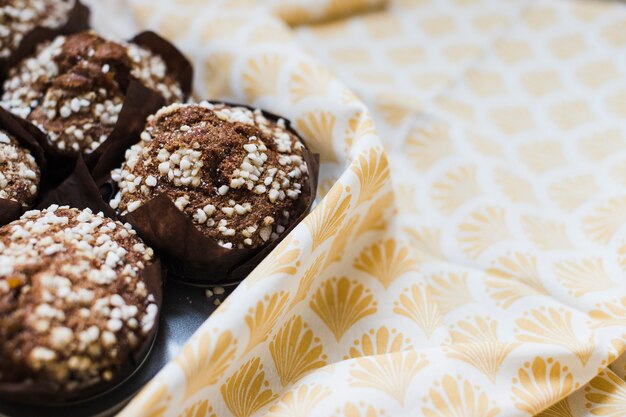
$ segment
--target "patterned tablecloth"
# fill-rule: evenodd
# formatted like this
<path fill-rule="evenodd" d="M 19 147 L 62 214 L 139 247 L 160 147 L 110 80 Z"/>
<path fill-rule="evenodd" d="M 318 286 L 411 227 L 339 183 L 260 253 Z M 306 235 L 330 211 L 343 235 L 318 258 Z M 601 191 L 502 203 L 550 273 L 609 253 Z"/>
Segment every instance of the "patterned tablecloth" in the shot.
<path fill-rule="evenodd" d="M 364 0 L 275 1 L 229 0 L 128 0 L 139 28 L 153 28 L 174 41 L 195 63 L 197 97 L 247 102 L 288 116 L 322 158 L 321 200 L 313 212 L 224 303 L 171 362 L 123 412 L 124 416 L 223 416 L 452 417 L 626 415 L 626 361 L 619 358 L 626 341 L 626 4 L 603 0 L 543 1 L 501 0 Z"/>

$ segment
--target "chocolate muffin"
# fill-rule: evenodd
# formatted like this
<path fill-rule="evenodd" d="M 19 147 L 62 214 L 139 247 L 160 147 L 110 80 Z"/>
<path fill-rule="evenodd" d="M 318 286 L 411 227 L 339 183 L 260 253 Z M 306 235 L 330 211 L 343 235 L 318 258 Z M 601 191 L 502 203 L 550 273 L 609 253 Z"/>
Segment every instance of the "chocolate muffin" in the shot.
<path fill-rule="evenodd" d="M 10 71 L 4 86 L 4 93 L 0 104 L 13 113 L 30 121 L 46 133 L 52 145 L 62 152 L 74 153 L 79 151 L 90 153 L 106 140 L 113 130 L 123 105 L 129 76 L 134 77 L 147 87 L 161 93 L 167 102 L 180 101 L 183 96 L 180 85 L 168 73 L 166 64 L 161 57 L 138 45 L 104 39 L 92 32 L 83 32 L 73 35 L 61 36 L 40 47 L 35 55 L 25 59 Z"/>
<path fill-rule="evenodd" d="M 69 13 L 73 7 L 75 2 L 74 0 L 2 0 L 0 3 L 0 58 L 7 58 L 17 50 L 24 37 L 34 29 L 38 27 L 43 27 L 55 29 L 65 24 L 68 18 Z"/>
<path fill-rule="evenodd" d="M 120 377 L 117 373 L 132 354 L 137 351 L 156 325 L 158 310 L 157 302 L 142 278 L 142 272 L 153 259 L 153 251 L 142 243 L 130 226 L 93 213 L 89 209 L 79 210 L 67 207 L 52 206 L 42 211 L 27 211 L 22 218 L 0 228 L 0 373 L 0 385 L 29 383 L 41 392 L 55 392 L 63 395 Z"/>
<path fill-rule="evenodd" d="M 261 111 L 240 107 L 204 102 L 199 104 L 174 104 L 164 108 L 148 118 L 148 122 L 139 142 L 128 150 L 121 168 L 114 170 L 111 175 L 119 187 L 119 191 L 109 204 L 123 215 L 134 211 L 159 194 L 165 194 L 192 220 L 198 230 L 224 247 L 256 249 L 277 238 L 301 213 L 303 204 L 297 204 L 308 180 L 308 168 L 303 156 L 304 145 L 294 133 L 286 127 L 284 120 L 271 121 Z"/>
<path fill-rule="evenodd" d="M 0 130 L 0 198 L 3 199 L 16 201 L 24 207 L 30 207 L 34 202 L 37 195 L 40 178 L 40 171 L 35 159 L 29 150 L 21 146 L 15 138 L 7 132 Z"/>

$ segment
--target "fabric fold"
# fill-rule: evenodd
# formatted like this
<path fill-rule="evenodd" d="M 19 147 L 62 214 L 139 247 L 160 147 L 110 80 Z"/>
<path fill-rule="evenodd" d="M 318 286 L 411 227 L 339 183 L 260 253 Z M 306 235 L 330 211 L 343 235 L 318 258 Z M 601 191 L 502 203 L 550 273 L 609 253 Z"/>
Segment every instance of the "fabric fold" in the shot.
<path fill-rule="evenodd" d="M 301 28 L 295 34 L 263 5 L 225 1 L 164 3 L 158 7 L 146 0 L 131 0 L 140 24 L 170 37 L 195 62 L 198 96 L 249 103 L 289 117 L 312 149 L 321 154 L 320 199 L 316 208 L 224 302 L 165 369 L 131 402 L 121 415 L 191 415 L 201 409 L 206 415 L 339 416 L 449 416 L 462 409 L 469 416 L 523 416 L 547 413 L 574 417 L 617 410 L 625 386 L 618 372 L 607 369 L 626 349 L 622 336 L 626 315 L 626 295 L 623 281 L 624 205 L 623 163 L 626 159 L 625 135 L 622 127 L 624 66 L 614 57 L 625 43 L 617 28 L 626 17 L 624 5 L 584 0 L 530 4 L 524 1 L 424 2 L 423 7 L 400 1 L 379 15 L 340 20 L 325 29 Z M 192 23 L 176 31 L 170 16 L 194 16 Z M 403 56 L 418 56 L 421 48 L 424 54 L 416 63 Z"/>

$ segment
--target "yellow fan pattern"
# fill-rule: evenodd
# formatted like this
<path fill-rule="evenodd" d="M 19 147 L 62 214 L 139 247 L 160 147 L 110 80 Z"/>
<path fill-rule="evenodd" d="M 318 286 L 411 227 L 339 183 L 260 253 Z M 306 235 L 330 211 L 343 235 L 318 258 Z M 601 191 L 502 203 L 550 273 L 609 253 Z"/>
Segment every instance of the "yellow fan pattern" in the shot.
<path fill-rule="evenodd" d="M 626 416 L 626 280 L 626 67 L 622 58 L 626 44 L 626 3 L 595 0 L 317 0 L 189 0 L 173 1 L 129 0 L 139 27 L 155 29 L 171 39 L 194 61 L 196 96 L 258 105 L 288 118 L 322 160 L 319 197 L 313 210 L 205 323 L 155 379 L 122 411 L 121 416 L 352 417 L 387 417 L 409 415 L 433 417 L 577 416 Z"/>

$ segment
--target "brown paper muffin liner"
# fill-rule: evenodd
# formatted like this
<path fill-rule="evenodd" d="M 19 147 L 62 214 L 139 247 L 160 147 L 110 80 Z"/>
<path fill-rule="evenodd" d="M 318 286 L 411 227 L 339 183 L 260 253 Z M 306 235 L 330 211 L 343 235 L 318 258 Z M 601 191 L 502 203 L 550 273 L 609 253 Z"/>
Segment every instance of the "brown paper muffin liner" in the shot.
<path fill-rule="evenodd" d="M 40 140 L 45 137 L 41 131 L 31 124 L 18 118 L 7 111 L 0 107 L 0 130 L 8 132 L 16 138 L 20 145 L 30 150 L 38 165 L 41 175 L 40 183 L 38 187 L 38 197 L 42 195 L 43 185 L 46 169 L 46 160 L 43 150 L 39 144 Z M 20 203 L 7 199 L 0 199 L 0 226 L 8 223 L 18 218 L 25 210 Z"/>
<path fill-rule="evenodd" d="M 37 27 L 24 36 L 17 49 L 7 58 L 0 59 L 0 89 L 10 69 L 24 58 L 34 53 L 38 45 L 43 42 L 50 40 L 60 35 L 65 35 L 85 30 L 89 28 L 90 9 L 77 0 L 69 13 L 67 22 L 59 28 L 52 29 L 52 28 Z"/>
<path fill-rule="evenodd" d="M 169 277 L 191 284 L 212 286 L 234 284 L 244 279 L 282 240 L 308 213 L 315 199 L 319 169 L 319 157 L 309 151 L 305 144 L 303 155 L 309 169 L 309 181 L 305 186 L 299 204 L 300 216 L 275 240 L 260 248 L 255 249 L 239 248 L 228 249 L 221 246 L 215 240 L 205 236 L 196 228 L 191 219 L 178 209 L 169 197 L 162 193 L 122 218 L 131 224 L 142 238 L 159 253 L 167 268 Z M 140 140 L 138 136 L 130 137 L 118 142 L 104 153 L 92 171 L 95 180 L 105 201 L 110 201 L 117 191 L 117 186 L 111 178 L 110 171 L 122 165 L 125 150 Z M 266 111 L 262 112 L 268 119 L 276 121 L 280 117 Z M 287 128 L 300 138 L 289 122 L 285 120 Z M 251 107 L 238 104 L 224 103 L 232 106 Z"/>
<path fill-rule="evenodd" d="M 128 352 L 128 357 L 117 370 L 112 380 L 108 381 L 101 381 L 70 392 L 53 390 L 54 388 L 34 381 L 12 382 L 0 382 L 0 399 L 4 401 L 34 405 L 65 405 L 91 399 L 116 387 L 130 377 L 141 365 L 149 353 L 157 333 L 163 298 L 162 290 L 164 273 L 160 259 L 156 256 L 154 261 L 146 266 L 142 274 L 142 278 L 150 294 L 154 295 L 158 311 L 154 326 L 146 336 L 137 350 Z M 51 204 L 66 205 L 81 209 L 89 208 L 95 213 L 102 211 L 106 216 L 115 219 L 115 213 L 102 199 L 90 175 L 86 165 L 81 157 L 78 158 L 72 175 L 58 187 L 47 194 L 37 207 L 42 210 Z M 128 346 L 119 346 L 124 349 Z"/>
<path fill-rule="evenodd" d="M 119 138 L 138 135 L 143 128 L 147 117 L 155 112 L 165 104 L 165 100 L 159 92 L 146 87 L 128 73 L 119 75 L 118 81 L 125 91 L 125 98 L 117 122 L 108 138 L 93 152 L 84 156 L 87 167 L 93 167 L 105 148 L 112 142 L 116 142 Z M 189 61 L 170 43 L 153 32 L 147 31 L 137 35 L 129 41 L 144 47 L 163 58 L 171 75 L 179 82 L 185 98 L 190 94 L 193 75 L 192 67 Z M 45 153 L 49 168 L 49 176 L 47 180 L 51 187 L 55 187 L 71 173 L 79 152 L 61 151 L 50 143 L 45 135 L 39 144 Z M 18 61 L 34 53 L 37 45 L 64 33 L 50 33 L 51 31 L 43 29 L 34 33 L 30 36 L 34 38 L 38 35 L 37 43 L 34 39 L 30 41 L 30 47 L 21 49 Z"/>

